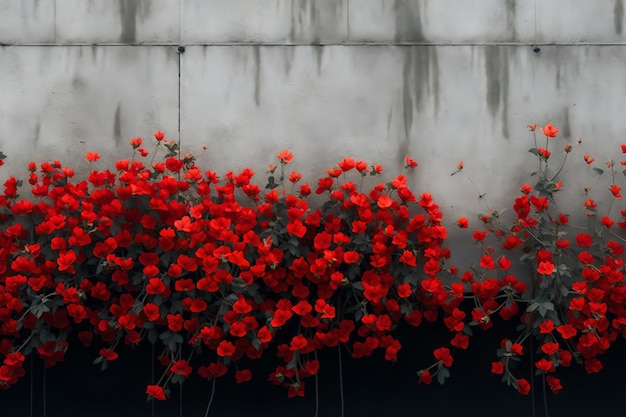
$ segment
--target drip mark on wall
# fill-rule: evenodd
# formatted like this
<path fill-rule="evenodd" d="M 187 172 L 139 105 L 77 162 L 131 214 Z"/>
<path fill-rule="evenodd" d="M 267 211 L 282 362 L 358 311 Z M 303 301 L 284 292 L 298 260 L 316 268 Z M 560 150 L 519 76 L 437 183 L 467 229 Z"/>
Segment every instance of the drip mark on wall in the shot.
<path fill-rule="evenodd" d="M 129 1 L 125 0 L 119 0 L 120 10 L 120 15 L 122 30 L 120 37 L 120 41 L 123 43 L 134 43 L 136 40 L 136 24 L 138 1 L 134 0 Z"/>
<path fill-rule="evenodd" d="M 517 0 L 506 0 L 505 4 L 507 16 L 506 21 L 507 19 L 507 25 L 511 31 L 512 41 L 517 40 L 516 13 Z"/>
<path fill-rule="evenodd" d="M 623 29 L 624 6 L 623 1 L 624 0 L 613 0 L 615 1 L 614 6 L 614 24 L 615 30 L 617 34 L 621 34 Z"/>
<path fill-rule="evenodd" d="M 255 103 L 258 107 L 260 104 L 260 92 L 261 82 L 260 77 L 261 67 L 260 46 L 256 45 L 252 47 L 253 51 L 253 55 L 255 68 L 254 91 L 254 97 Z"/>
<path fill-rule="evenodd" d="M 499 112 L 501 113 L 502 131 L 503 136 L 508 139 L 508 103 L 509 81 L 509 63 L 505 48 L 497 46 L 485 46 L 485 69 L 487 84 L 486 98 L 489 112 L 495 120 Z"/>
<path fill-rule="evenodd" d="M 121 103 L 118 103 L 115 113 L 114 117 L 113 128 L 113 136 L 116 146 L 120 147 L 121 143 Z"/>

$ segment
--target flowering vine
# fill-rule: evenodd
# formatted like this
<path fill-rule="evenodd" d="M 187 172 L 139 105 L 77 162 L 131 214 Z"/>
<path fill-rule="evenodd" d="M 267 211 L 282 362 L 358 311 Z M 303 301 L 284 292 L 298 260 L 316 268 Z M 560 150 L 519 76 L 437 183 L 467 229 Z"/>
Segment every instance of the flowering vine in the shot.
<path fill-rule="evenodd" d="M 345 158 L 312 185 L 290 167 L 294 157 L 288 150 L 279 153 L 263 188 L 254 181 L 255 173 L 250 168 L 221 175 L 199 167 L 191 154 L 180 155 L 179 148 L 161 132 L 154 133 L 155 151 L 147 151 L 141 138 L 130 139 L 134 157 L 116 162 L 114 169 L 91 170 L 86 179 L 76 179 L 73 170 L 57 161 L 29 164 L 28 186 L 12 177 L 5 182 L 0 206 L 0 388 L 7 389 L 25 375 L 23 364 L 27 355 L 36 354 L 50 367 L 63 360 L 66 351 L 78 343 L 97 351 L 95 362 L 103 368 L 123 354 L 124 347 L 149 342 L 161 348 L 158 358 L 164 370 L 161 379 L 145 389 L 150 399 L 165 400 L 172 384 L 181 384 L 194 372 L 210 381 L 230 373 L 241 383 L 253 379 L 248 363 L 263 357 L 271 346 L 278 359 L 269 381 L 286 389 L 289 397 L 305 395 L 307 379 L 319 372 L 318 350 L 343 346 L 355 358 L 368 356 L 381 349 L 386 360 L 395 362 L 402 347 L 394 332 L 401 322 L 417 327 L 424 321 L 441 323 L 452 332 L 448 346 L 433 346 L 434 364 L 418 372 L 418 382 L 445 381 L 454 362 L 453 349 L 467 349 L 474 328 L 485 330 L 506 320 L 520 320 L 519 329 L 501 343 L 490 369 L 523 394 L 529 393 L 532 375 L 520 376 L 514 364 L 528 351 L 528 340 L 538 340 L 536 371 L 555 393 L 562 389 L 556 368 L 579 361 L 589 373 L 601 370 L 601 356 L 618 337 L 626 337 L 626 321 L 623 250 L 626 209 L 616 218 L 610 213 L 621 196 L 614 162 L 594 172 L 611 177 L 610 202 L 605 215 L 598 215 L 598 206 L 588 194 L 582 207 L 588 226 L 571 236 L 569 215 L 560 212 L 557 201 L 562 185 L 558 177 L 575 145 L 565 145 L 563 160 L 554 171 L 549 143 L 560 131 L 550 124 L 542 128 L 547 144 L 530 150 L 538 162 L 535 187 L 524 184 L 513 205 L 514 219 L 488 207 L 471 239 L 481 254 L 470 270 L 461 272 L 453 264 L 441 211 L 429 193 L 414 194 L 404 174 L 382 183 L 383 166 Z M 85 156 L 91 168 L 99 163 L 100 155 L 90 151 Z M 323 204 L 313 208 L 308 201 L 312 193 L 322 196 Z M 405 159 L 408 172 L 419 165 L 410 157 Z M 456 224 L 469 229 L 470 221 L 462 216 Z M 20 195 L 29 186 L 32 198 Z M 593 165 L 593 157 L 584 155 L 585 163 Z M 455 173 L 465 172 L 461 161 Z"/>

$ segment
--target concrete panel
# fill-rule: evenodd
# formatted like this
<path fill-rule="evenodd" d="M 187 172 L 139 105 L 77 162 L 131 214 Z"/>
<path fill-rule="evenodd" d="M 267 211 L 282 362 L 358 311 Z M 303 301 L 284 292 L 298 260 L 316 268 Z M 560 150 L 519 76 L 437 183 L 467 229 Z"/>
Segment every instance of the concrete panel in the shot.
<path fill-rule="evenodd" d="M 0 47 L 0 91 L 4 92 L 0 104 L 0 150 L 7 154 L 6 167 L 0 168 L 0 178 L 25 172 L 26 163 L 31 160 L 59 159 L 78 168 L 86 168 L 85 151 L 98 151 L 104 156 L 103 166 L 115 159 L 131 157 L 132 153 L 128 142 L 131 137 L 142 136 L 147 139 L 158 129 L 165 131 L 172 140 L 177 137 L 178 97 L 178 56 L 174 47 L 119 47 Z"/>
<path fill-rule="evenodd" d="M 56 0 L 56 27 L 57 43 L 64 44 L 77 44 L 120 43 L 125 44 L 158 43 L 177 44 L 179 40 L 179 1 L 169 0 L 68 0 Z"/>
<path fill-rule="evenodd" d="M 9 44 L 50 43 L 54 42 L 54 0 L 0 0 L 0 44 Z"/>
<path fill-rule="evenodd" d="M 369 0 L 366 7 L 362 7 L 364 3 L 357 0 L 350 3 L 350 41 L 355 42 L 463 44 L 501 42 L 534 42 L 534 0 Z"/>
<path fill-rule="evenodd" d="M 182 32 L 182 42 L 190 44 L 238 43 L 311 44 L 344 42 L 348 36 L 347 5 L 349 0 L 182 0 L 182 10 L 181 22 Z"/>
<path fill-rule="evenodd" d="M 181 137 L 187 151 L 199 152 L 203 145 L 209 149 L 198 162 L 217 171 L 241 169 L 248 165 L 260 174 L 283 148 L 290 148 L 295 154 L 293 167 L 315 181 L 319 175 L 346 155 L 385 165 L 389 176 L 400 171 L 405 154 L 413 156 L 421 165 L 410 177 L 418 192 L 429 190 L 452 218 L 461 215 L 472 216 L 486 209 L 474 198 L 479 194 L 465 177 L 451 175 L 460 159 L 465 161 L 466 171 L 487 195 L 487 201 L 495 210 L 508 206 L 521 183 L 532 180 L 529 175 L 533 158 L 527 151 L 535 145 L 525 126 L 530 123 L 553 123 L 563 131 L 550 145 L 555 160 L 560 160 L 565 143 L 575 144 L 578 136 L 584 137 L 583 145 L 572 157 L 572 169 L 583 165 L 582 153 L 593 153 L 599 162 L 617 152 L 626 123 L 621 114 L 623 95 L 614 92 L 626 90 L 626 83 L 621 70 L 626 59 L 626 49 L 617 47 L 544 47 L 539 55 L 524 46 L 448 46 L 274 47 L 189 47 L 182 63 Z M 586 180 L 593 181 L 593 175 L 572 177 L 568 192 L 579 198 Z M 606 190 L 605 183 L 598 189 L 601 195 Z"/>
<path fill-rule="evenodd" d="M 606 43 L 626 41 L 626 35 L 625 4 L 624 0 L 578 0 L 574 1 L 558 0 L 543 0 L 537 2 L 537 16 L 538 36 L 542 43 L 558 43 L 595 42 Z"/>

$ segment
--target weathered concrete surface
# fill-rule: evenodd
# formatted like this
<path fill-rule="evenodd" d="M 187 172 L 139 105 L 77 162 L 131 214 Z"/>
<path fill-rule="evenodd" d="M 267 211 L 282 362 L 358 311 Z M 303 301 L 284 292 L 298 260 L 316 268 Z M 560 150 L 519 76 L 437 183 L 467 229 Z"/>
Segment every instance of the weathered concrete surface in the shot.
<path fill-rule="evenodd" d="M 373 0 L 367 2 L 367 7 L 362 7 L 363 3 L 358 1 L 350 1 L 350 40 L 354 42 L 446 43 L 461 44 L 500 42 L 519 42 L 534 43 L 534 10 L 534 0 L 405 0 Z"/>
<path fill-rule="evenodd" d="M 175 137 L 178 123 L 178 58 L 174 47 L 146 48 L 121 46 L 115 47 L 6 47 L 0 47 L 0 91 L 7 92 L 0 101 L 0 149 L 9 156 L 0 174 L 5 179 L 9 172 L 25 172 L 26 163 L 31 160 L 62 159 L 65 163 L 80 167 L 86 151 L 98 151 L 109 160 L 122 157 L 130 157 L 128 142 L 131 137 L 138 136 L 148 137 L 157 129 L 167 130 Z"/>
<path fill-rule="evenodd" d="M 156 129 L 166 130 L 169 138 L 177 138 L 180 122 L 182 151 L 200 152 L 207 145 L 198 162 L 219 171 L 250 166 L 261 174 L 277 153 L 288 146 L 297 155 L 293 167 L 313 179 L 346 155 L 384 164 L 390 176 L 396 173 L 408 153 L 422 165 L 411 176 L 417 192 L 431 191 L 451 216 L 475 214 L 483 209 L 475 199 L 478 193 L 466 179 L 449 176 L 460 159 L 494 209 L 508 204 L 519 183 L 528 180 L 532 136 L 525 131 L 526 124 L 554 122 L 563 132 L 549 144 L 556 160 L 565 143 L 575 143 L 578 135 L 585 139 L 572 160 L 582 167 L 582 154 L 591 153 L 600 162 L 608 158 L 623 140 L 626 122 L 621 113 L 626 82 L 623 73 L 626 55 L 623 0 L 505 0 L 153 0 L 84 0 L 0 0 L 0 45 L 0 70 L 0 149 L 10 156 L 0 173 L 3 179 L 32 159 L 61 158 L 83 164 L 84 151 L 93 150 L 108 154 L 109 161 L 127 155 L 127 141 L 134 136 L 148 136 Z M 569 171 L 572 183 L 567 192 L 578 197 L 584 184 L 606 194 L 607 184 Z M 175 52 L 179 43 L 188 47 L 182 56 Z M 541 52 L 533 53 L 533 44 L 541 45 Z"/>
<path fill-rule="evenodd" d="M 183 144 L 192 149 L 208 146 L 209 151 L 205 158 L 212 166 L 239 169 L 249 165 L 262 169 L 272 162 L 276 153 L 288 146 L 296 155 L 294 168 L 309 174 L 322 173 L 345 155 L 387 165 L 390 175 L 399 170 L 405 155 L 412 155 L 421 165 L 413 175 L 417 190 L 431 191 L 445 207 L 473 212 L 484 209 L 474 200 L 478 193 L 465 178 L 449 177 L 459 160 L 464 160 L 467 169 L 495 209 L 508 204 L 513 192 L 525 181 L 530 181 L 528 164 L 535 161 L 526 151 L 533 146 L 532 136 L 524 126 L 535 121 L 541 125 L 551 121 L 563 131 L 550 145 L 556 160 L 566 143 L 575 144 L 579 135 L 585 139 L 572 160 L 582 166 L 582 153 L 594 153 L 599 161 L 617 152 L 626 124 L 619 114 L 621 98 L 613 92 L 626 89 L 620 69 L 626 57 L 626 51 L 619 47 L 546 47 L 538 54 L 525 47 L 488 46 L 484 47 L 375 46 L 349 47 L 338 46 L 281 48 L 277 47 L 231 47 L 190 47 L 183 57 L 181 136 Z M 608 69 L 604 64 L 611 61 L 615 63 Z M 596 75 L 599 71 L 605 75 L 600 80 Z"/>
<path fill-rule="evenodd" d="M 60 44 L 77 44 L 119 43 L 126 44 L 179 43 L 179 1 L 165 0 L 55 0 L 56 6 L 56 42 Z"/>
<path fill-rule="evenodd" d="M 348 40 L 348 0 L 238 0 L 234 2 L 230 0 L 181 0 L 181 12 L 182 42 L 187 44 L 224 43 L 260 43 L 297 44 L 340 43 Z"/>
<path fill-rule="evenodd" d="M 54 1 L 30 0 L 0 0 L 0 44 L 54 43 L 55 15 Z"/>

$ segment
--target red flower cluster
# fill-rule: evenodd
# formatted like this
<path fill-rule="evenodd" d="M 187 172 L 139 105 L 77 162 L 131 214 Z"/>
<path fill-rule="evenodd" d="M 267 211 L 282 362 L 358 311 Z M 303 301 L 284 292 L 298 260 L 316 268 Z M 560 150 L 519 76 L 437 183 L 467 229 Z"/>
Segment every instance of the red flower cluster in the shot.
<path fill-rule="evenodd" d="M 363 193 L 353 181 L 338 182 L 353 170 L 359 180 L 382 173 L 382 167 L 346 158 L 319 180 L 316 193 L 328 195 L 328 203 L 318 209 L 311 208 L 306 198 L 312 191 L 307 183 L 294 190 L 302 176 L 293 170 L 284 184 L 284 171 L 294 156 L 286 150 L 278 155 L 281 177 L 269 176 L 265 195 L 252 180 L 254 172 L 249 168 L 219 177 L 212 171 L 201 171 L 189 154 L 179 158 L 177 146 L 156 132 L 157 149 L 163 145 L 169 151 L 164 160 L 148 166 L 141 158 L 148 154 L 140 137 L 129 141 L 138 159 L 117 161 L 114 170 L 91 171 L 86 180 L 74 180 L 74 172 L 57 162 L 29 165 L 33 200 L 18 197 L 18 180 L 10 178 L 0 199 L 3 210 L 0 237 L 0 354 L 5 358 L 0 373 L 0 387 L 7 388 L 23 375 L 21 351 L 32 347 L 51 366 L 62 360 L 72 331 L 85 346 L 98 345 L 98 362 L 104 366 L 118 358 L 122 346 L 160 340 L 166 349 L 160 357 L 167 379 L 158 386 L 148 386 L 146 393 L 155 399 L 165 399 L 169 382 L 183 382 L 193 371 L 192 364 L 180 356 L 186 352 L 202 352 L 197 372 L 206 379 L 223 376 L 231 363 L 257 359 L 273 344 L 282 363 L 270 377 L 271 382 L 287 387 L 290 396 L 304 395 L 304 378 L 316 374 L 320 365 L 313 357 L 313 351 L 348 343 L 355 357 L 369 356 L 379 348 L 387 360 L 395 361 L 401 346 L 392 331 L 401 320 L 418 327 L 423 317 L 430 321 L 457 312 L 463 290 L 451 293 L 437 277 L 453 269 L 445 263 L 451 253 L 443 246 L 447 235 L 439 208 L 427 192 L 416 199 L 403 175 Z M 300 328 L 284 343 L 272 343 L 279 331 Z M 235 372 L 238 383 L 252 378 L 248 370 Z M 99 154 L 90 151 L 85 158 L 92 163 L 99 161 Z M 418 164 L 407 156 L 406 168 L 414 168 Z"/>
<path fill-rule="evenodd" d="M 250 168 L 221 175 L 198 168 L 192 155 L 179 155 L 177 145 L 155 132 L 156 151 L 165 146 L 168 153 L 161 161 L 146 165 L 142 138 L 130 139 L 134 159 L 117 161 L 115 169 L 93 170 L 85 180 L 75 180 L 73 170 L 56 161 L 29 165 L 32 199 L 19 196 L 20 182 L 13 177 L 5 182 L 0 205 L 0 386 L 7 389 L 23 375 L 24 352 L 36 352 L 49 367 L 58 363 L 77 338 L 84 346 L 94 346 L 103 367 L 123 353 L 123 345 L 134 346 L 147 340 L 164 345 L 164 351 L 158 358 L 164 369 L 160 383 L 148 386 L 145 394 L 157 400 L 167 399 L 169 383 L 183 383 L 194 371 L 205 379 L 223 377 L 232 367 L 235 380 L 241 384 L 253 378 L 245 363 L 264 357 L 271 346 L 279 361 L 268 380 L 287 389 L 288 397 L 305 395 L 306 378 L 319 372 L 316 351 L 344 344 L 355 358 L 370 356 L 379 349 L 387 361 L 396 361 L 402 346 L 393 333 L 401 321 L 416 327 L 424 321 L 442 323 L 451 332 L 449 345 L 433 348 L 434 364 L 418 372 L 420 383 L 444 382 L 454 361 L 450 348 L 467 349 L 472 326 L 487 329 L 518 317 L 522 328 L 516 340 L 503 340 L 491 370 L 524 395 L 531 389 L 528 380 L 514 376 L 512 364 L 524 354 L 524 343 L 531 337 L 538 340 L 542 356 L 534 364 L 554 393 L 563 388 L 554 374 L 559 366 L 569 366 L 573 357 L 581 358 L 588 373 L 602 368 L 599 358 L 618 337 L 626 337 L 626 291 L 623 256 L 626 209 L 615 219 L 608 213 L 595 225 L 598 204 L 589 196 L 581 207 L 593 226 L 568 237 L 569 217 L 555 210 L 554 197 L 562 187 L 549 167 L 549 147 L 530 150 L 539 160 L 538 184 L 533 188 L 525 184 L 513 203 L 514 222 L 507 225 L 497 210 L 481 216 L 482 227 L 468 239 L 480 247 L 480 255 L 470 271 L 459 274 L 445 243 L 448 236 L 441 211 L 429 193 L 414 194 L 404 174 L 362 190 L 364 179 L 376 180 L 384 168 L 345 157 L 312 187 L 295 171 L 286 172 L 294 158 L 288 149 L 278 154 L 278 166 L 272 166 L 264 189 L 253 181 L 255 174 Z M 622 198 L 611 163 L 611 199 Z M 307 197 L 314 192 L 324 197 L 320 208 L 310 207 Z M 550 124 L 542 129 L 548 139 L 560 132 Z M 527 274 L 518 278 L 518 260 L 529 268 Z M 456 223 L 460 229 L 469 228 L 470 221 L 462 216 Z M 91 165 L 99 161 L 99 154 L 91 152 L 85 156 Z M 404 168 L 413 169 L 418 164 L 408 156 Z M 460 162 L 455 173 L 465 172 Z"/>

